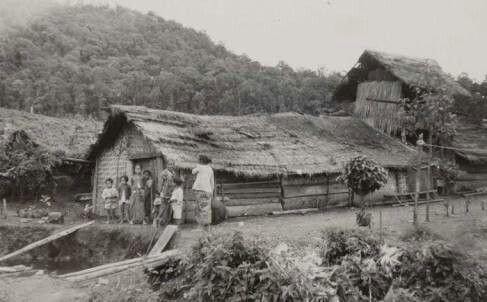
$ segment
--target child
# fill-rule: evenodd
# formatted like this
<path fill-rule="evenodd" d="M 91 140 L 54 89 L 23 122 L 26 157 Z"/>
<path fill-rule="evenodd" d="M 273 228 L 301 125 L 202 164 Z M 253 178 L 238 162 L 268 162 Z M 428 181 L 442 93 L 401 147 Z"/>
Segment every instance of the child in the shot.
<path fill-rule="evenodd" d="M 170 202 L 172 207 L 173 217 L 174 223 L 179 225 L 183 223 L 183 199 L 184 195 L 183 190 L 183 185 L 182 187 L 183 182 L 182 179 L 178 178 L 174 178 L 174 183 L 176 187 L 173 191 L 171 196 L 170 198 Z"/>
<path fill-rule="evenodd" d="M 125 175 L 120 178 L 120 184 L 118 188 L 118 194 L 120 197 L 119 203 L 121 215 L 120 220 L 120 224 L 121 224 L 126 221 L 129 222 L 130 220 L 130 204 L 131 188 L 129 184 L 128 183 L 128 177 Z"/>
<path fill-rule="evenodd" d="M 111 220 L 115 220 L 115 211 L 117 207 L 118 191 L 114 188 L 113 187 L 113 181 L 111 178 L 107 178 L 105 182 L 106 187 L 103 191 L 102 193 L 102 197 L 104 200 L 105 204 L 105 208 L 107 212 L 107 224 L 111 224 Z"/>
<path fill-rule="evenodd" d="M 162 199 L 159 193 L 155 192 L 155 198 L 153 204 L 152 216 L 154 217 L 153 222 L 154 227 L 157 227 L 159 224 L 159 217 L 162 203 Z"/>

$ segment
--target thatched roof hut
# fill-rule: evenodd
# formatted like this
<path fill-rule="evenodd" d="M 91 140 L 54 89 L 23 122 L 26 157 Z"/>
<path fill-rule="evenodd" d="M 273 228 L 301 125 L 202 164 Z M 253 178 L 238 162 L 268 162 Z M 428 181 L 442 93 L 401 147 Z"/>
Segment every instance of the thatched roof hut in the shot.
<path fill-rule="evenodd" d="M 93 120 L 87 120 L 72 118 L 59 118 L 51 117 L 39 114 L 33 114 L 23 111 L 1 108 L 0 113 L 0 146 L 4 145 L 10 135 L 16 131 L 23 130 L 28 135 L 30 139 L 50 152 L 63 153 L 66 157 L 77 158 L 81 159 L 85 157 L 90 146 L 95 142 L 97 135 L 101 130 L 101 123 Z"/>
<path fill-rule="evenodd" d="M 88 159 L 96 162 L 95 166 L 93 200 L 97 214 L 103 214 L 103 201 L 100 195 L 106 178 L 118 179 L 123 175 L 132 176 L 135 165 L 140 165 L 142 169 L 150 171 L 156 178 L 169 161 L 173 162 L 179 175 L 185 179 L 186 218 L 191 219 L 194 208 L 194 197 L 191 189 L 192 177 L 190 170 L 196 166 L 199 154 L 205 154 L 211 158 L 217 185 L 217 196 L 224 201 L 230 216 L 265 214 L 277 210 L 310 207 L 330 207 L 349 204 L 349 190 L 342 184 L 337 183 L 336 179 L 345 162 L 356 155 L 364 155 L 387 167 L 390 174 L 388 184 L 375 198 L 380 199 L 387 193 L 407 190 L 407 176 L 405 171 L 416 152 L 400 142 L 351 117 L 320 117 L 291 113 L 238 116 L 205 116 L 151 109 L 145 107 L 116 105 L 111 107 L 111 113 L 97 142 L 91 149 Z"/>
<path fill-rule="evenodd" d="M 270 115 L 225 116 L 202 116 L 154 109 L 138 106 L 111 106 L 112 112 L 98 141 L 91 150 L 89 158 L 94 160 L 99 153 L 113 142 L 124 125 L 131 124 L 158 150 L 162 153 L 167 160 L 172 160 L 179 168 L 191 168 L 196 166 L 198 155 L 204 153 L 213 158 L 213 167 L 217 170 L 221 170 L 240 175 L 265 177 L 271 175 L 337 173 L 345 162 L 356 155 L 365 155 L 386 167 L 405 168 L 415 151 L 396 140 L 377 131 L 358 120 L 350 117 L 317 117 L 293 113 L 285 113 Z"/>
<path fill-rule="evenodd" d="M 352 101 L 356 98 L 357 85 L 362 82 L 369 81 L 399 81 L 410 88 L 418 87 L 430 91 L 437 91 L 442 89 L 453 95 L 470 96 L 470 93 L 454 80 L 450 75 L 446 74 L 435 60 L 426 58 L 418 58 L 381 52 L 373 50 L 365 50 L 355 65 L 347 74 L 335 91 L 334 98 L 338 100 L 343 100 L 347 99 Z M 388 71 L 386 73 L 379 71 Z"/>

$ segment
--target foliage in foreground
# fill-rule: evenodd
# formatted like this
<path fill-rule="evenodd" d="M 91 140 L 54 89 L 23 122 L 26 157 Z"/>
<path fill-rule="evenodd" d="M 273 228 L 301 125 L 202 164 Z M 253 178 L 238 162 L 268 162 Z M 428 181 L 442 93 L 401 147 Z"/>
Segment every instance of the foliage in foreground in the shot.
<path fill-rule="evenodd" d="M 332 231 L 324 233 L 319 242 L 319 246 L 305 253 L 281 247 L 269 250 L 260 243 L 244 240 L 239 233 L 223 238 L 208 237 L 201 240 L 189 259 L 169 262 L 150 274 L 150 280 L 154 288 L 160 292 L 160 301 L 356 301 L 467 301 L 478 302 L 487 300 L 487 273 L 481 266 L 468 260 L 466 256 L 451 246 L 440 241 L 408 242 L 406 247 L 396 247 L 384 245 L 368 233 L 357 231 Z"/>

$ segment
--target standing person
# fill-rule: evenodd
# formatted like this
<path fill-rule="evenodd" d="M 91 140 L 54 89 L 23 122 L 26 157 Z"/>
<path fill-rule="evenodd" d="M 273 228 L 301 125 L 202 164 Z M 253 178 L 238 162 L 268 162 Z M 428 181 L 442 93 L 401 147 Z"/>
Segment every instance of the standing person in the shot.
<path fill-rule="evenodd" d="M 129 222 L 130 220 L 130 210 L 131 204 L 130 200 L 131 194 L 131 188 L 129 184 L 128 183 L 128 177 L 124 174 L 120 179 L 120 184 L 118 188 L 118 194 L 120 198 L 119 203 L 121 216 L 120 218 L 120 222 L 121 224 L 126 221 Z"/>
<path fill-rule="evenodd" d="M 170 162 L 168 162 L 165 169 L 163 170 L 159 173 L 158 182 L 158 188 L 160 191 L 160 195 L 163 200 L 167 202 L 169 201 L 172 192 L 174 187 L 174 181 L 173 183 L 174 173 L 174 163 Z"/>
<path fill-rule="evenodd" d="M 113 181 L 111 178 L 107 178 L 105 181 L 106 188 L 102 191 L 102 197 L 104 201 L 105 205 L 104 205 L 107 212 L 107 222 L 105 223 L 110 224 L 112 220 L 113 222 L 115 219 L 115 211 L 117 207 L 118 192 L 117 189 L 113 188 Z"/>
<path fill-rule="evenodd" d="M 151 220 L 152 204 L 155 197 L 155 187 L 151 172 L 149 170 L 145 170 L 143 173 L 144 187 L 144 217 L 143 224 L 151 223 L 150 222 Z"/>
<path fill-rule="evenodd" d="M 183 181 L 182 179 L 177 177 L 178 178 L 174 178 L 175 189 L 173 191 L 170 198 L 171 208 L 172 206 L 173 217 L 172 217 L 175 224 L 179 225 L 183 223 L 184 222 L 183 215 L 183 209 L 184 205 L 183 200 L 184 196 L 183 185 Z"/>
<path fill-rule="evenodd" d="M 200 155 L 198 159 L 199 163 L 196 168 L 192 169 L 192 174 L 197 175 L 192 188 L 195 192 L 196 200 L 197 204 L 196 209 L 196 219 L 198 223 L 201 227 L 205 227 L 211 224 L 211 203 L 213 195 L 214 187 L 214 175 L 213 170 L 210 165 L 211 159 L 204 155 Z"/>
<path fill-rule="evenodd" d="M 144 184 L 144 180 L 142 174 L 141 168 L 139 164 L 136 164 L 134 170 L 134 174 L 131 181 L 132 182 L 131 189 L 132 187 L 131 204 L 131 224 L 135 223 L 139 224 L 143 222 L 145 214 L 144 201 L 145 191 Z"/>

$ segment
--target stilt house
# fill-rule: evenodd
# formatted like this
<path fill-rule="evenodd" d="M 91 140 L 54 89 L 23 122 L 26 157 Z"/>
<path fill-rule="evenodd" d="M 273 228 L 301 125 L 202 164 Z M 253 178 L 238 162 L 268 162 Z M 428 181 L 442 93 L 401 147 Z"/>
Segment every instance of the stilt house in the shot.
<path fill-rule="evenodd" d="M 349 71 L 335 91 L 333 99 L 336 105 L 351 115 L 364 121 L 371 126 L 388 134 L 406 139 L 405 131 L 402 123 L 404 115 L 403 109 L 399 104 L 401 99 L 406 98 L 413 99 L 419 92 L 430 91 L 428 92 L 442 91 L 454 97 L 469 97 L 470 93 L 459 84 L 450 76 L 443 71 L 437 62 L 431 59 L 409 57 L 370 50 L 365 50 L 354 67 Z M 478 171 L 477 164 L 487 150 L 482 142 L 482 138 L 487 137 L 485 130 L 476 130 L 463 122 L 454 143 L 457 148 L 474 148 L 473 152 L 456 152 L 461 169 Z M 426 187 L 428 183 L 432 185 L 435 182 L 431 181 L 421 181 L 422 186 L 421 191 L 433 189 Z M 453 158 L 454 152 L 446 152 Z M 411 185 L 411 191 L 414 191 L 414 185 Z M 472 177 L 485 177 L 477 175 Z M 427 176 L 421 175 L 422 179 Z"/>
<path fill-rule="evenodd" d="M 345 162 L 356 155 L 365 155 L 387 168 L 389 172 L 389 180 L 386 186 L 370 198 L 379 202 L 384 194 L 405 191 L 407 186 L 406 168 L 416 152 L 399 141 L 381 133 L 359 120 L 348 117 L 317 117 L 293 113 L 266 115 L 228 116 L 205 116 L 151 109 L 145 107 L 116 105 L 111 107 L 111 113 L 96 144 L 92 146 L 89 159 L 96 162 L 93 197 L 96 214 L 104 215 L 101 193 L 106 178 L 118 179 L 123 175 L 132 176 L 134 164 L 139 164 L 157 176 L 169 160 L 175 164 L 177 171 L 185 180 L 186 218 L 190 220 L 193 215 L 193 195 L 190 189 L 194 180 L 190 170 L 197 165 L 198 154 L 206 154 L 211 158 L 217 185 L 216 196 L 223 199 L 230 216 L 255 215 L 286 209 L 317 207 L 325 208 L 346 205 L 349 201 L 349 193 L 346 187 L 335 181 Z"/>

